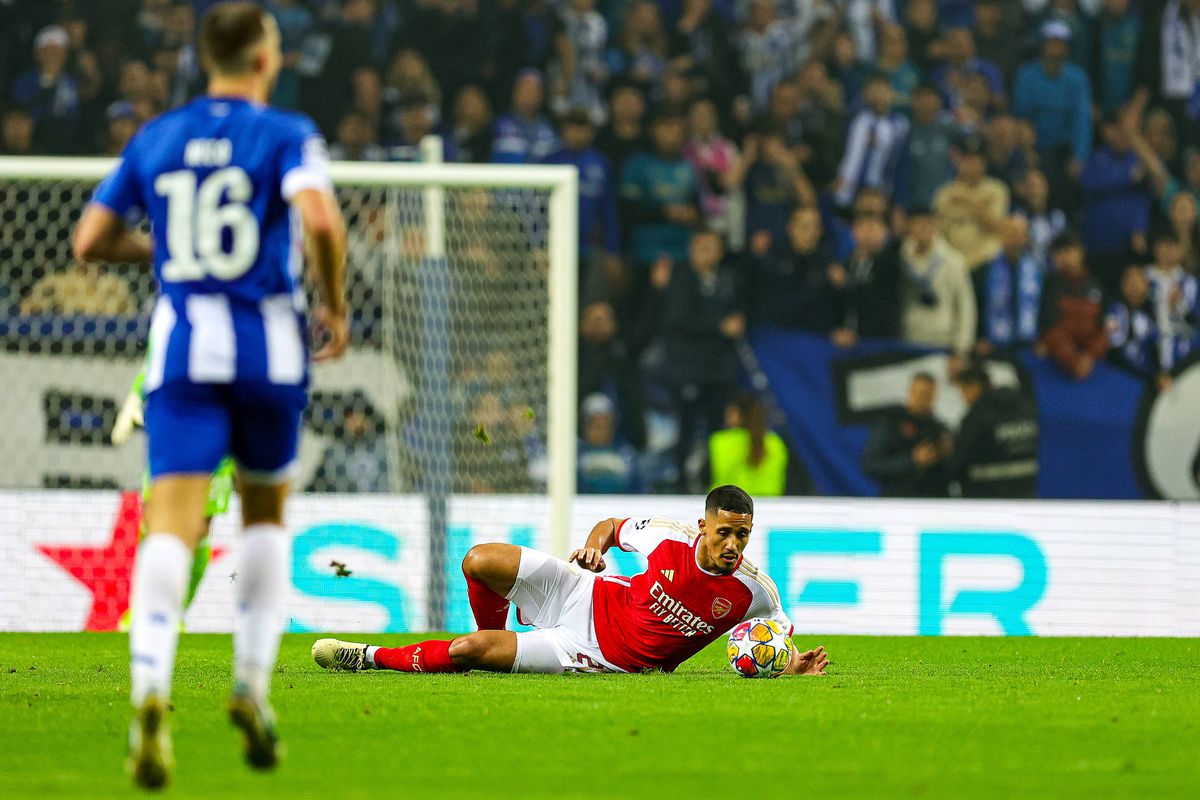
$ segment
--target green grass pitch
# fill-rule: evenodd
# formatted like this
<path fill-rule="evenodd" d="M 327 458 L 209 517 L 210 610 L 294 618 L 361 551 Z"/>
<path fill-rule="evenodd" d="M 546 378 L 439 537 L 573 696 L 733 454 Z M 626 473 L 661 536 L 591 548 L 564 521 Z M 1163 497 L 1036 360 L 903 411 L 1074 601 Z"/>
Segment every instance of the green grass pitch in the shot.
<path fill-rule="evenodd" d="M 749 681 L 737 679 L 725 666 L 720 642 L 672 675 L 570 675 L 566 676 L 326 674 L 308 658 L 312 635 L 286 637 L 273 693 L 288 754 L 276 774 L 252 774 L 245 768 L 222 706 L 229 684 L 229 636 L 185 635 L 181 642 L 172 718 L 178 767 L 166 797 L 181 798 L 506 798 L 763 798 L 767 797 L 1112 798 L 1200 798 L 1200 640 L 820 637 L 834 660 L 828 677 Z M 127 707 L 126 637 L 106 634 L 0 634 L 0 798 L 79 799 L 136 797 L 123 770 Z M 416 637 L 371 637 L 387 644 L 413 641 Z M 806 647 L 819 640 L 796 637 Z"/>

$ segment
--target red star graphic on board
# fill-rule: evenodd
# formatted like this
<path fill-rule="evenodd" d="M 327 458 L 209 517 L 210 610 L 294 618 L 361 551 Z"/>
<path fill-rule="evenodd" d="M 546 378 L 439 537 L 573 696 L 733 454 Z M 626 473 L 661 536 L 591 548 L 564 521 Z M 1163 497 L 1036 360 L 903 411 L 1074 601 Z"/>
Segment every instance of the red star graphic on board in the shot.
<path fill-rule="evenodd" d="M 142 515 L 141 497 L 138 492 L 129 491 L 121 493 L 121 500 L 109 543 L 99 547 L 71 547 L 37 546 L 38 550 L 54 561 L 92 593 L 92 603 L 84 628 L 88 631 L 113 631 L 129 604 L 131 581 Z M 222 554 L 222 550 L 214 547 L 212 555 L 213 561 Z"/>

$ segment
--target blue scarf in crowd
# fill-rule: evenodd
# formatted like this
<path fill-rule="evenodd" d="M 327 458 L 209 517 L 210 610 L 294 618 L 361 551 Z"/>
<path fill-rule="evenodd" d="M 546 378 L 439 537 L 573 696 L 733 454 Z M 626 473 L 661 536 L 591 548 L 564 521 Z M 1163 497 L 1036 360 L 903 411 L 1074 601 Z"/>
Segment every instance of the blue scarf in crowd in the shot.
<path fill-rule="evenodd" d="M 988 340 L 997 345 L 1033 342 L 1037 337 L 1039 307 L 1043 281 L 1043 272 L 1039 263 L 1030 256 L 1023 256 L 1012 269 L 1006 256 L 1002 254 L 991 262 L 987 279 L 987 291 L 986 328 Z"/>

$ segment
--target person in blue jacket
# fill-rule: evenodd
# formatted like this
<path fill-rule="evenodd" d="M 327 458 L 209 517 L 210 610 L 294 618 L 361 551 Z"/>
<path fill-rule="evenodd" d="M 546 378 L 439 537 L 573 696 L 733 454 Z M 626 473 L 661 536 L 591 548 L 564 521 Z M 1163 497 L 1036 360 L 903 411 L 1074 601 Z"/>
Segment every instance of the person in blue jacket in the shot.
<path fill-rule="evenodd" d="M 1066 173 L 1072 177 L 1078 177 L 1090 153 L 1092 137 L 1091 86 L 1084 69 L 1069 62 L 1071 33 L 1070 26 L 1059 20 L 1050 20 L 1041 27 L 1042 47 L 1040 58 L 1024 65 L 1018 72 L 1013 91 L 1012 110 L 1017 117 L 1031 121 L 1035 130 L 1037 150 L 1048 163 L 1056 163 L 1066 159 Z"/>
<path fill-rule="evenodd" d="M 619 268 L 618 256 L 621 244 L 615 180 L 610 160 L 594 146 L 595 127 L 586 109 L 574 109 L 561 118 L 562 146 L 544 158 L 542 163 L 574 165 L 579 172 L 579 229 L 580 265 L 602 264 L 611 279 L 617 277 L 611 273 Z"/>
<path fill-rule="evenodd" d="M 491 162 L 496 163 L 519 164 L 536 163 L 558 147 L 559 141 L 554 128 L 543 112 L 544 96 L 544 80 L 541 72 L 535 69 L 527 69 L 519 73 L 513 86 L 511 111 L 496 118 L 493 127 L 494 133 Z"/>

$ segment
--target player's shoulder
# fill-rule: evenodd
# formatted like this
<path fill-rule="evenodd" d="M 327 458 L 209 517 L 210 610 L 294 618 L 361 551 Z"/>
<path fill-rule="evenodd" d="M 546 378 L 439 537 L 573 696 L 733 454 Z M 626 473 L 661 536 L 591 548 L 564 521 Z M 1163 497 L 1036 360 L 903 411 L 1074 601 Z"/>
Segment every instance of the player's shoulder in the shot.
<path fill-rule="evenodd" d="M 622 532 L 628 531 L 641 532 L 683 542 L 690 545 L 700 534 L 696 528 L 668 517 L 658 516 L 634 517 L 626 519 L 622 526 Z"/>
<path fill-rule="evenodd" d="M 749 560 L 743 557 L 733 575 L 750 589 L 752 593 L 758 593 L 765 594 L 774 605 L 780 605 L 780 596 L 777 586 L 767 573 L 759 568 Z"/>
<path fill-rule="evenodd" d="M 263 121 L 280 129 L 305 137 L 319 134 L 319 130 L 314 121 L 306 114 L 299 111 L 272 106 L 261 106 L 260 111 Z"/>

